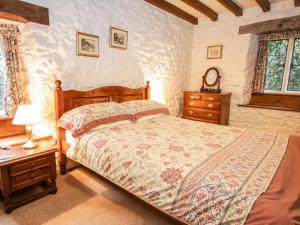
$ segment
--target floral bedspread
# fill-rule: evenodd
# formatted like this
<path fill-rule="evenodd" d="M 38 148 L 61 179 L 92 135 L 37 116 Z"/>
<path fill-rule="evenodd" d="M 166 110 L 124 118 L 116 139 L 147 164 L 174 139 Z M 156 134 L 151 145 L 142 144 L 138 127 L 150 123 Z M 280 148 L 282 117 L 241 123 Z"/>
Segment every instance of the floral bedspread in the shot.
<path fill-rule="evenodd" d="M 288 141 L 288 135 L 216 125 L 182 119 L 170 116 L 164 116 L 139 122 L 105 127 L 87 133 L 82 136 L 72 145 L 67 153 L 68 157 L 82 164 L 126 189 L 155 206 L 188 224 L 243 224 L 255 201 L 268 187 L 284 155 Z"/>

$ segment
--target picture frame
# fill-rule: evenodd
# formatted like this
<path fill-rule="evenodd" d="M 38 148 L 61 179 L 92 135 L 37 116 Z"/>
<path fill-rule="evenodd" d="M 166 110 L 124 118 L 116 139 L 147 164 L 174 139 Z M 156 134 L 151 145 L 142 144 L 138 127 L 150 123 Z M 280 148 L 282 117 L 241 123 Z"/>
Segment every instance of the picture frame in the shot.
<path fill-rule="evenodd" d="M 99 36 L 85 33 L 79 32 L 77 32 L 77 55 L 79 56 L 98 57 L 99 57 Z"/>
<path fill-rule="evenodd" d="M 126 50 L 128 47 L 128 31 L 124 30 L 114 27 L 110 27 L 110 47 L 112 48 L 116 48 Z"/>
<path fill-rule="evenodd" d="M 207 49 L 207 59 L 221 59 L 222 57 L 223 45 L 215 45 L 213 46 L 208 46 Z"/>

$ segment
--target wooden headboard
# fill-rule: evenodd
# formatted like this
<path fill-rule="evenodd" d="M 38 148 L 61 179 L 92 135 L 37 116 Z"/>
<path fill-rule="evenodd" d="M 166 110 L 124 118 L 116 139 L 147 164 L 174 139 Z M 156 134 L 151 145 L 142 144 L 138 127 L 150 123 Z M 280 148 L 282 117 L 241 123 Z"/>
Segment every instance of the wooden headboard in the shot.
<path fill-rule="evenodd" d="M 151 82 L 147 81 L 147 86 L 135 89 L 119 86 L 111 86 L 101 87 L 86 91 L 82 91 L 70 90 L 64 91 L 61 86 L 62 82 L 58 80 L 54 82 L 56 86 L 55 91 L 55 115 L 57 122 L 63 113 L 77 107 L 84 105 L 93 103 L 114 102 L 123 102 L 127 101 L 134 100 L 150 99 L 150 83 Z M 59 159 L 61 168 L 61 173 L 64 174 L 65 173 L 66 159 L 65 153 L 69 146 L 66 142 L 65 130 L 61 128 L 57 128 L 57 142 L 59 150 L 60 155 Z"/>
<path fill-rule="evenodd" d="M 101 87 L 86 91 L 79 91 L 73 90 L 63 91 L 61 87 L 62 82 L 59 80 L 55 81 L 56 86 L 55 93 L 55 111 L 56 121 L 60 118 L 63 113 L 72 109 L 83 105 L 95 103 L 110 102 L 123 102 L 127 101 L 134 100 L 150 99 L 150 83 L 148 80 L 146 87 L 143 87 L 135 89 L 119 86 L 111 86 Z"/>

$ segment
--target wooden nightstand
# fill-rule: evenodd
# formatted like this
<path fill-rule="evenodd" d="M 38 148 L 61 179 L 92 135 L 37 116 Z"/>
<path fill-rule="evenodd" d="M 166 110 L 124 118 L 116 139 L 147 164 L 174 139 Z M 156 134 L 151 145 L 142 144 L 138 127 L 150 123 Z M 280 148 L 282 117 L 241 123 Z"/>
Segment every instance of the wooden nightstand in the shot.
<path fill-rule="evenodd" d="M 0 197 L 3 201 L 4 209 L 6 213 L 10 213 L 14 209 L 29 202 L 44 196 L 50 193 L 54 194 L 57 192 L 56 181 L 56 169 L 55 152 L 57 151 L 57 147 L 51 144 L 49 139 L 47 140 L 42 140 L 38 141 L 39 147 L 30 150 L 26 150 L 19 146 L 10 147 L 4 150 L 0 148 Z"/>

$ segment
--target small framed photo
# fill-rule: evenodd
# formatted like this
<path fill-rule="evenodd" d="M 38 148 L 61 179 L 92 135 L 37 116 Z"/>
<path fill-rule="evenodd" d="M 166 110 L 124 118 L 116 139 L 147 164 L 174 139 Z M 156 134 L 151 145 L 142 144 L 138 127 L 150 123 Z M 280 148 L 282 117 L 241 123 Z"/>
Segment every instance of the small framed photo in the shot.
<path fill-rule="evenodd" d="M 123 49 L 126 50 L 128 45 L 128 31 L 123 30 L 118 28 L 112 27 L 110 29 L 110 47 L 115 48 Z"/>
<path fill-rule="evenodd" d="M 77 55 L 82 56 L 99 57 L 99 36 L 89 34 L 85 33 L 77 32 Z"/>
<path fill-rule="evenodd" d="M 223 45 L 217 45 L 215 46 L 208 46 L 207 49 L 207 59 L 221 59 L 222 57 Z"/>

